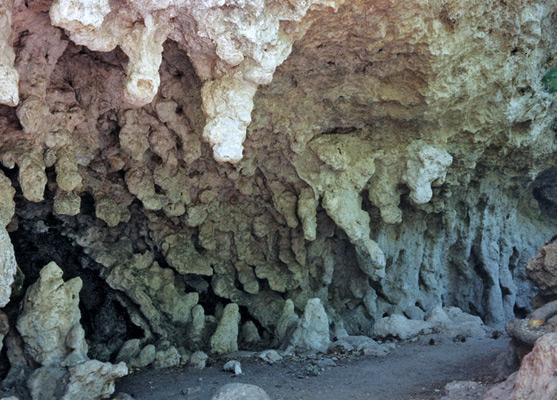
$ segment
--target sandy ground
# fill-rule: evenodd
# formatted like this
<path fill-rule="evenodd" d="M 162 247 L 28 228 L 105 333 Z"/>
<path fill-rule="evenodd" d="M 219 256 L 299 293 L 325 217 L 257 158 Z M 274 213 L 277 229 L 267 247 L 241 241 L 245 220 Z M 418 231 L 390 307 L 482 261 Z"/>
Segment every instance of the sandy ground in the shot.
<path fill-rule="evenodd" d="M 496 357 L 506 349 L 508 338 L 494 339 L 469 339 L 463 343 L 448 342 L 431 345 L 415 343 L 403 343 L 385 357 L 360 356 L 334 359 L 335 355 L 323 356 L 335 360 L 336 366 L 325 367 L 322 371 L 312 365 L 312 359 L 285 360 L 269 365 L 254 359 L 241 359 L 243 374 L 237 377 L 230 373 L 222 371 L 223 361 L 215 362 L 204 370 L 182 369 L 150 370 L 128 376 L 119 381 L 116 392 L 128 393 L 138 400 L 172 400 L 176 399 L 209 400 L 218 388 L 228 383 L 236 382 L 254 384 L 263 388 L 273 400 L 337 400 L 362 399 L 385 400 L 433 400 L 443 397 L 445 383 L 456 380 L 473 380 L 483 382 L 492 382 L 494 373 L 492 363 Z"/>

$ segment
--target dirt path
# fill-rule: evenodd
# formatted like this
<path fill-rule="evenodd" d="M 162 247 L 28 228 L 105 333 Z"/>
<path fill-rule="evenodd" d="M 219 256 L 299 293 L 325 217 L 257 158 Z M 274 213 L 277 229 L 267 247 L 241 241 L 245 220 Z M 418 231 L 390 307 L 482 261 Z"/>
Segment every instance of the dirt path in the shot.
<path fill-rule="evenodd" d="M 497 355 L 504 351 L 508 340 L 504 339 L 469 339 L 463 343 L 443 343 L 430 346 L 413 343 L 402 344 L 385 357 L 359 357 L 336 361 L 337 367 L 327 367 L 317 376 L 312 376 L 313 368 L 310 361 L 294 361 L 284 360 L 271 366 L 251 359 L 242 360 L 243 375 L 235 378 L 231 373 L 222 371 L 222 363 L 215 364 L 202 371 L 188 370 L 153 370 L 132 375 L 120 380 L 116 390 L 132 395 L 137 400 L 172 400 L 177 399 L 209 400 L 218 388 L 228 383 L 237 382 L 254 384 L 264 388 L 273 400 L 338 400 L 361 399 L 384 400 L 431 400 L 440 398 L 443 394 L 443 388 L 446 383 L 455 380 L 490 380 L 490 365 Z M 182 394 L 183 389 L 191 391 L 187 396 Z"/>

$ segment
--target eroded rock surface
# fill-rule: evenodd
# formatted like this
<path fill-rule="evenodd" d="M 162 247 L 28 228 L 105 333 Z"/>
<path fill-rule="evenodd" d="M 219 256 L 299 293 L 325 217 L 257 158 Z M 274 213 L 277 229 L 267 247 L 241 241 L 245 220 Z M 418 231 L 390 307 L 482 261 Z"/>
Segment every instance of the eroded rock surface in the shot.
<path fill-rule="evenodd" d="M 538 339 L 532 351 L 524 357 L 519 371 L 513 374 L 504 382 L 489 390 L 485 395 L 484 400 L 517 400 L 521 399 L 544 400 L 549 400 L 554 398 L 557 394 L 557 379 L 554 372 L 557 367 L 557 362 L 556 358 L 557 350 L 557 333 L 550 333 Z"/>
<path fill-rule="evenodd" d="M 471 334 L 485 329 L 472 315 L 499 329 L 516 313 L 529 313 L 532 291 L 524 269 L 533 252 L 554 234 L 557 205 L 555 186 L 555 98 L 540 81 L 556 61 L 554 0 L 449 1 L 218 1 L 111 2 L 104 0 L 31 1 L 4 1 L 0 7 L 0 241 L 0 303 L 22 334 L 27 351 L 39 364 L 63 359 L 83 344 L 83 333 L 69 323 L 78 318 L 77 297 L 66 301 L 82 279 L 83 327 L 96 358 L 103 363 L 121 354 L 130 367 L 189 363 L 202 367 L 208 351 L 228 352 L 245 343 L 263 348 L 290 344 L 299 328 L 313 329 L 317 339 L 301 347 L 326 347 L 329 337 L 371 336 L 386 320 L 414 321 L 432 331 L 454 325 Z M 73 261 L 57 264 L 74 279 L 53 278 L 49 291 L 42 278 L 31 289 L 50 310 L 67 310 L 63 329 L 73 340 L 72 345 L 55 329 L 47 347 L 27 339 L 35 321 L 43 332 L 49 331 L 44 315 L 26 306 L 35 296 L 26 296 L 18 325 L 16 313 L 23 291 L 39 277 L 39 268 L 53 260 L 52 252 Z M 448 307 L 459 307 L 465 314 L 451 314 Z M 128 355 L 122 347 L 137 339 Z M 17 247 L 12 252 L 8 233 Z"/>
<path fill-rule="evenodd" d="M 79 292 L 82 286 L 81 278 L 75 278 L 67 282 L 62 279 L 63 271 L 53 262 L 45 266 L 41 271 L 39 280 L 30 286 L 23 301 L 23 309 L 17 321 L 17 329 L 25 344 L 25 350 L 34 361 L 41 365 L 48 366 L 54 364 L 60 364 L 71 365 L 86 359 L 88 348 L 80 322 L 81 314 L 78 306 L 79 302 Z"/>

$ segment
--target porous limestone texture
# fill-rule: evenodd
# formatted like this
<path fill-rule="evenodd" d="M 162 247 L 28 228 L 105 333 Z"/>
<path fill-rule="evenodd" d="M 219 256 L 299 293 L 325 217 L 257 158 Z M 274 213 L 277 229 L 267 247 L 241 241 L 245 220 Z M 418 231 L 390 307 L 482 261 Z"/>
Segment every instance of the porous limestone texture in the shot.
<path fill-rule="evenodd" d="M 6 229 L 0 223 L 0 307 L 4 307 L 9 301 L 12 290 L 12 286 L 17 269 L 17 265 L 13 247 Z"/>
<path fill-rule="evenodd" d="M 11 294 L 15 276 L 17 269 L 17 263 L 15 257 L 14 250 L 6 228 L 12 219 L 15 213 L 15 204 L 14 199 L 15 190 L 12 186 L 11 181 L 2 173 L 0 173 L 0 308 L 4 307 L 9 301 Z"/>
<path fill-rule="evenodd" d="M 95 400 L 109 397 L 114 392 L 116 379 L 121 377 L 127 375 L 128 371 L 124 363 L 113 365 L 109 363 L 102 363 L 96 360 L 90 360 L 72 367 L 68 369 L 70 377 L 65 390 L 64 395 L 60 400 Z"/>
<path fill-rule="evenodd" d="M 538 293 L 546 298 L 554 300 L 557 299 L 557 244 L 556 237 L 553 237 L 551 241 L 543 246 L 538 252 L 528 263 L 526 269 L 527 276 L 535 283 L 539 291 Z"/>
<path fill-rule="evenodd" d="M 16 324 L 17 329 L 23 340 L 26 353 L 37 363 L 44 366 L 55 364 L 72 365 L 87 359 L 88 344 L 85 340 L 85 334 L 80 323 L 81 314 L 79 308 L 79 292 L 82 286 L 81 278 L 75 278 L 66 282 L 62 278 L 63 271 L 52 261 L 41 270 L 39 280 L 29 287 L 23 301 L 23 307 Z"/>
<path fill-rule="evenodd" d="M 518 372 L 514 373 L 506 380 L 488 391 L 483 398 L 485 400 L 520 400 L 524 399 L 535 400 L 553 400 L 557 394 L 557 378 L 554 373 L 557 367 L 557 333 L 549 333 L 538 339 L 533 349 L 529 354 L 525 356 Z"/>
<path fill-rule="evenodd" d="M 238 350 L 238 339 L 239 325 L 241 318 L 239 312 L 238 304 L 231 303 L 226 306 L 223 311 L 222 316 L 215 331 L 210 340 L 210 346 L 212 351 L 216 354 L 225 354 L 234 352 Z"/>
<path fill-rule="evenodd" d="M 168 37 L 176 40 L 187 53 L 199 77 L 205 82 L 201 91 L 202 107 L 207 119 L 203 135 L 210 142 L 216 160 L 236 162 L 242 159 L 242 146 L 253 108 L 253 99 L 258 85 L 269 83 L 276 69 L 290 54 L 294 40 L 303 34 L 311 24 L 311 18 L 304 18 L 308 12 L 318 8 L 331 7 L 335 8 L 344 0 L 329 0 L 293 1 L 273 3 L 258 0 L 238 1 L 234 0 L 201 2 L 192 0 L 180 1 L 172 0 L 161 3 L 146 2 L 121 4 L 111 6 L 107 0 L 55 0 L 50 9 L 50 17 L 53 25 L 62 27 L 75 43 L 96 51 L 112 51 L 117 45 L 128 57 L 124 95 L 126 100 L 134 106 L 142 106 L 152 102 L 160 86 L 159 69 L 162 63 L 163 43 Z"/>
<path fill-rule="evenodd" d="M 231 352 L 244 338 L 260 336 L 257 350 L 288 345 L 300 325 L 319 319 L 318 337 L 372 336 L 377 322 L 395 315 L 428 324 L 434 308 L 440 325 L 461 321 L 470 333 L 484 329 L 465 315 L 479 316 L 487 326 L 501 328 L 516 313 L 529 313 L 533 287 L 526 279 L 525 266 L 536 250 L 555 234 L 557 203 L 556 95 L 548 92 L 540 80 L 555 65 L 557 20 L 554 0 L 428 0 L 196 1 L 21 0 L 2 2 L 0 13 L 0 71 L 16 71 L 19 77 L 17 96 L 0 105 L 0 238 L 11 235 L 19 274 L 7 240 L 0 240 L 7 267 L 0 270 L 0 305 L 16 317 L 22 293 L 39 277 L 39 268 L 55 259 L 68 277 L 82 279 L 83 328 L 98 361 L 114 360 L 125 342 L 138 339 L 137 353 L 124 360 L 136 366 L 172 360 L 194 352 Z M 66 349 L 52 358 L 64 358 L 70 350 L 57 331 L 56 348 Z M 48 361 L 40 345 L 28 343 L 28 352 Z M 77 320 L 77 295 L 67 315 Z M 467 314 L 453 316 L 447 307 L 457 307 Z M 307 304 L 313 304 L 315 313 L 303 315 Z M 34 320 L 47 325 L 45 312 Z M 0 97 L 13 92 L 0 85 Z M 49 299 L 40 303 L 60 311 Z M 223 324 L 236 330 L 222 335 Z M 57 278 L 61 293 L 68 284 Z M 51 255 L 70 259 L 63 263 Z"/>
<path fill-rule="evenodd" d="M 14 66 L 15 56 L 11 43 L 11 22 L 12 16 L 13 0 L 5 0 L 0 3 L 0 104 L 4 104 L 10 106 L 16 106 L 19 101 L 18 83 L 19 79 L 18 73 Z"/>
<path fill-rule="evenodd" d="M 127 375 L 128 371 L 124 363 L 113 365 L 109 363 L 103 363 L 96 360 L 89 360 L 66 369 L 49 366 L 42 367 L 34 371 L 27 384 L 32 400 L 97 400 L 107 398 L 114 392 L 116 379 L 121 377 Z"/>

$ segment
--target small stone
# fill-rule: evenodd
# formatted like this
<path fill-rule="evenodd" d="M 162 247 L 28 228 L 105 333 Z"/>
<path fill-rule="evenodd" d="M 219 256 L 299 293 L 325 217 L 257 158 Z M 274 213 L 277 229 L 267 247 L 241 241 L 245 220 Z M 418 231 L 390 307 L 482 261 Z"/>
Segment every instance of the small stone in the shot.
<path fill-rule="evenodd" d="M 240 375 L 242 374 L 241 363 L 235 360 L 231 360 L 224 364 L 223 369 L 224 371 L 228 371 L 232 372 L 236 375 Z"/>
<path fill-rule="evenodd" d="M 180 365 L 180 355 L 178 351 L 174 346 L 171 346 L 166 350 L 157 351 L 155 356 L 154 367 L 157 368 L 165 368 L 176 367 Z"/>
<path fill-rule="evenodd" d="M 343 354 L 346 353 L 350 352 L 354 350 L 354 346 L 353 346 L 345 340 L 343 339 L 335 342 L 330 345 L 329 350 L 330 351 L 335 351 Z"/>
<path fill-rule="evenodd" d="M 188 396 L 197 393 L 201 391 L 201 386 L 193 386 L 195 387 L 191 387 L 183 389 L 182 389 L 181 393 L 186 396 Z"/>
<path fill-rule="evenodd" d="M 132 339 L 125 342 L 120 349 L 116 358 L 114 361 L 119 362 L 123 361 L 127 363 L 138 355 L 141 349 L 141 343 L 140 339 Z"/>
<path fill-rule="evenodd" d="M 265 350 L 258 354 L 257 357 L 265 362 L 270 363 L 268 364 L 273 364 L 283 359 L 283 357 L 274 350 Z"/>
<path fill-rule="evenodd" d="M 156 350 L 155 345 L 149 344 L 142 349 L 137 357 L 133 359 L 128 363 L 130 367 L 137 368 L 144 368 L 152 364 L 155 360 L 156 354 Z"/>
<path fill-rule="evenodd" d="M 198 351 L 193 353 L 190 359 L 190 365 L 191 365 L 195 368 L 201 370 L 205 368 L 208 357 L 205 353 L 201 351 Z"/>
<path fill-rule="evenodd" d="M 321 368 L 330 367 L 335 367 L 338 365 L 331 359 L 325 358 L 327 359 L 320 359 L 312 361 L 313 364 Z"/>

